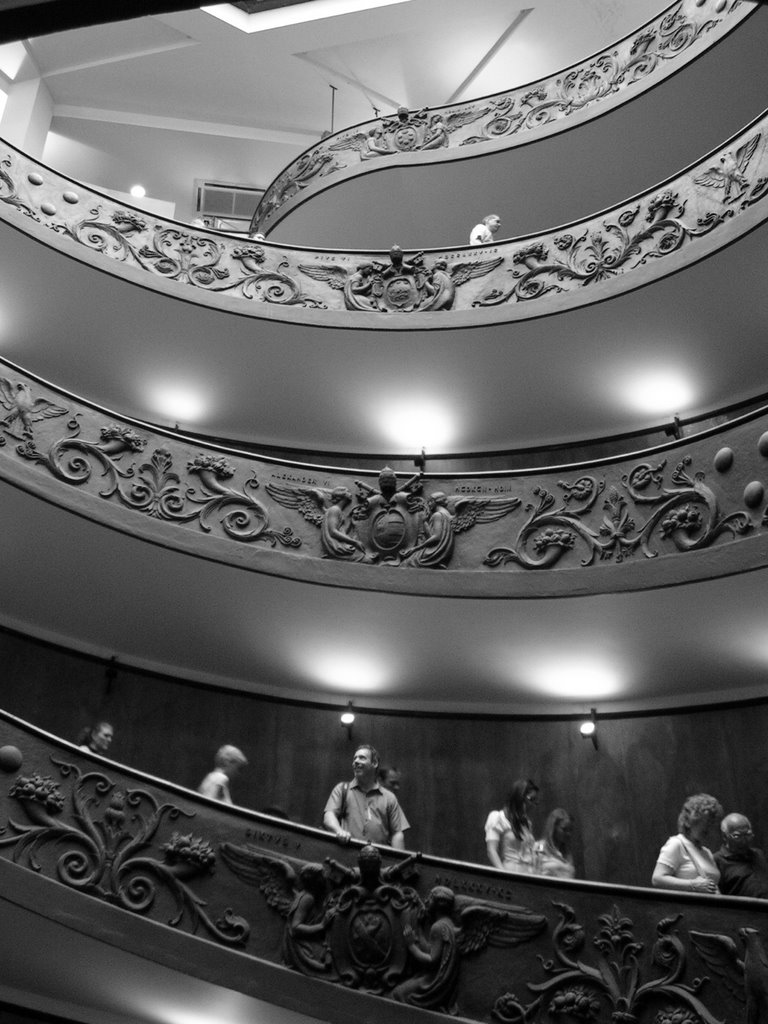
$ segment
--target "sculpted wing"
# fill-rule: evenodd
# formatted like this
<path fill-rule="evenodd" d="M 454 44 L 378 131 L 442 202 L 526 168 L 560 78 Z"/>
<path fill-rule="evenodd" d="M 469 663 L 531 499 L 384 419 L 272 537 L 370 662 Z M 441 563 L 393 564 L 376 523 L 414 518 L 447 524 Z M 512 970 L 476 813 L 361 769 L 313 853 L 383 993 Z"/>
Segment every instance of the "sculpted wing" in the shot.
<path fill-rule="evenodd" d="M 330 496 L 327 490 L 321 488 L 299 487 L 270 483 L 265 486 L 266 492 L 276 501 L 285 507 L 297 510 L 307 521 L 318 527 L 322 525 L 324 514 Z"/>
<path fill-rule="evenodd" d="M 689 933 L 692 943 L 709 970 L 720 978 L 731 995 L 743 1002 L 745 997 L 743 984 L 744 962 L 740 957 L 737 945 L 730 937 L 721 934 L 690 931 Z"/>
<path fill-rule="evenodd" d="M 449 133 L 454 132 L 465 125 L 473 122 L 481 118 L 491 110 L 488 106 L 484 108 L 470 108 L 452 113 L 445 119 L 446 127 Z"/>
<path fill-rule="evenodd" d="M 360 153 L 364 152 L 368 149 L 367 142 L 367 135 L 364 133 L 356 133 L 355 135 L 344 138 L 333 143 L 328 146 L 329 150 L 336 151 L 341 151 L 353 149 Z"/>
<path fill-rule="evenodd" d="M 727 181 L 727 176 L 719 167 L 713 166 L 693 179 L 696 184 L 717 188 L 724 188 Z"/>
<path fill-rule="evenodd" d="M 759 132 L 750 139 L 741 147 L 736 151 L 735 158 L 736 165 L 741 172 L 745 171 L 750 160 L 754 153 L 761 136 Z"/>
<path fill-rule="evenodd" d="M 479 951 L 487 946 L 506 947 L 514 946 L 530 940 L 543 931 L 547 925 L 546 918 L 524 907 L 496 903 L 457 895 L 455 899 L 455 914 L 461 927 L 460 947 L 463 953 L 471 953 Z"/>
<path fill-rule="evenodd" d="M 337 265 L 323 266 L 313 265 L 305 265 L 299 264 L 298 269 L 307 276 L 314 280 L 326 283 L 332 288 L 338 290 L 342 290 L 346 284 L 348 273 L 341 267 Z"/>
<path fill-rule="evenodd" d="M 68 410 L 66 408 L 60 407 L 45 399 L 36 399 L 28 416 L 32 422 L 47 418 L 57 417 L 66 414 Z"/>
<path fill-rule="evenodd" d="M 482 499 L 461 497 L 453 499 L 455 514 L 453 528 L 456 533 L 468 530 L 477 523 L 489 523 L 502 518 L 518 508 L 521 503 L 521 499 L 516 497 L 502 498 L 488 498 Z"/>
<path fill-rule="evenodd" d="M 451 275 L 454 283 L 458 286 L 463 284 L 472 279 L 479 278 L 485 276 L 503 263 L 503 256 L 491 259 L 457 264 L 453 264 L 450 269 Z"/>
<path fill-rule="evenodd" d="M 247 845 L 238 845 L 226 842 L 220 846 L 221 857 L 228 866 L 240 879 L 257 888 L 264 894 L 268 906 L 276 910 L 283 916 L 287 916 L 294 898 L 297 881 L 297 872 L 289 860 L 267 856 L 259 852 L 257 848 Z"/>
<path fill-rule="evenodd" d="M 10 381 L 6 378 L 0 378 L 0 403 L 6 408 L 12 410 L 16 409 L 15 391 Z"/>

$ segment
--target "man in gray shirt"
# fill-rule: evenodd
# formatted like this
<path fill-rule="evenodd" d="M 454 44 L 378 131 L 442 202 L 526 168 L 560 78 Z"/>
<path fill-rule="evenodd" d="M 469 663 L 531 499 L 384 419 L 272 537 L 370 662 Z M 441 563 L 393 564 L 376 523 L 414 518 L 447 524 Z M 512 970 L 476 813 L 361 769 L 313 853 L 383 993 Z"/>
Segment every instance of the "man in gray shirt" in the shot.
<path fill-rule="evenodd" d="M 379 759 L 377 751 L 368 744 L 357 747 L 353 759 L 353 781 L 341 782 L 335 786 L 326 804 L 323 821 L 326 828 L 337 836 L 341 842 L 347 842 L 351 837 L 404 850 L 404 833 L 410 826 L 393 792 L 382 787 L 377 778 Z"/>

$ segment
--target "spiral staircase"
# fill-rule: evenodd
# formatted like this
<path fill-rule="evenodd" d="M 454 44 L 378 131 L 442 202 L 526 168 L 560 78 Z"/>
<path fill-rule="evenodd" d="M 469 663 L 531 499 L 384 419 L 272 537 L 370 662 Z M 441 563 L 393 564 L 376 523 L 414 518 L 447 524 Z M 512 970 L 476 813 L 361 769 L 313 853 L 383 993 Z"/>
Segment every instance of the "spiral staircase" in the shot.
<path fill-rule="evenodd" d="M 50 63 L 49 88 L 82 65 L 88 75 L 52 106 L 52 129 L 37 153 L 0 143 L 0 428 L 1 547 L 6 587 L 0 625 L 65 647 L 198 683 L 278 698 L 426 712 L 509 714 L 647 710 L 763 697 L 765 656 L 762 597 L 768 560 L 766 302 L 762 285 L 768 204 L 768 115 L 764 113 L 768 8 L 752 0 L 683 0 L 580 52 L 536 80 L 465 94 L 456 102 L 403 105 L 320 138 L 302 126 L 262 163 L 274 171 L 248 237 L 234 237 L 133 206 L 77 170 L 106 130 L 83 128 L 77 145 L 60 145 L 71 120 L 98 120 L 127 84 L 159 108 L 189 49 L 200 122 L 214 123 L 211 75 L 231 67 L 229 122 L 244 108 L 246 41 L 181 3 L 118 4 L 108 17 L 145 18 L 109 26 L 96 4 L 0 3 L 1 39 L 35 37 L 26 52 Z M 264 1019 L 420 1016 L 425 1013 L 347 991 L 343 1008 L 309 981 L 275 980 L 280 956 L 249 948 L 247 968 L 263 979 L 229 985 L 245 1000 L 231 1011 Z M 435 10 L 411 27 L 411 3 L 351 16 L 342 42 L 333 18 L 321 24 L 311 53 L 306 28 L 274 31 L 275 60 L 289 46 L 308 63 L 357 51 L 369 63 L 376 48 L 409 47 L 427 67 L 429 33 L 441 44 Z M 29 930 L 19 978 L 37 941 L 66 947 L 62 926 L 89 937 L 78 892 L 62 917 Z M 16 864 L 3 886 L 23 933 L 45 899 Z M 93 964 L 107 974 L 125 908 L 100 907 Z M 196 940 L 173 940 L 155 965 L 171 991 Z M 476 249 L 465 245 L 471 224 L 495 207 L 504 221 L 498 242 Z M 199 409 L 173 416 L 164 395 L 175 386 L 199 398 Z M 34 748 L 37 775 L 50 751 L 21 728 L 5 745 Z M 114 162 L 151 124 L 114 131 Z M 524 1021 L 528 1003 L 508 999 L 493 1019 Z M 607 889 L 583 896 L 593 917 L 609 912 Z M 488 40 L 512 21 L 489 2 Z M 760 911 L 735 908 L 730 928 L 744 927 Z M 652 921 L 662 960 L 675 942 Z M 311 857 L 328 856 L 327 839 L 310 836 Z M 221 984 L 223 973 L 200 967 L 199 984 Z M 688 388 L 667 399 L 660 392 L 669 378 Z M 406 437 L 390 432 L 417 412 Z M 264 104 L 281 84 L 266 76 Z M 66 151 L 70 167 L 41 158 Z M 272 128 L 254 137 L 261 157 Z M 538 16 L 565 15 L 553 0 Z M 148 62 L 126 71 L 129 51 Z M 226 814 L 215 829 L 238 830 Z"/>

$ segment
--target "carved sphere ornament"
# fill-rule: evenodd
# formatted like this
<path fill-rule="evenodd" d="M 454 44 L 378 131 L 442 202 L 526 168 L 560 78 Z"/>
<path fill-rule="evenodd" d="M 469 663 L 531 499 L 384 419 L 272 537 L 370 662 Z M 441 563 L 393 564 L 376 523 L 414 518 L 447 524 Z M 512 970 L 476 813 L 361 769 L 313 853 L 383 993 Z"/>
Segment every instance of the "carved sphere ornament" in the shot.
<path fill-rule="evenodd" d="M 22 754 L 18 747 L 11 745 L 0 747 L 0 770 L 10 773 L 17 771 L 21 767 L 23 760 Z"/>

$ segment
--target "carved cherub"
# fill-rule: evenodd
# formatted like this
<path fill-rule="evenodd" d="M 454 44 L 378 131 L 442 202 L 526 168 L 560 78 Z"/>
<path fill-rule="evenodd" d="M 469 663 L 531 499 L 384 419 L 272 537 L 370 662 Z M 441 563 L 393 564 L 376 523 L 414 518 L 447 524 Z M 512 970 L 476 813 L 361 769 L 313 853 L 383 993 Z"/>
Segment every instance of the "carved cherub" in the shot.
<path fill-rule="evenodd" d="M 761 137 L 760 132 L 750 139 L 734 153 L 730 150 L 726 150 L 719 159 L 719 165 L 712 165 L 704 172 L 693 179 L 696 184 L 719 189 L 725 189 L 724 202 L 730 202 L 737 199 L 743 194 L 749 183 L 748 179 L 744 173 Z"/>
<path fill-rule="evenodd" d="M 401 553 L 404 564 L 420 568 L 446 568 L 452 555 L 455 534 L 468 530 L 478 523 L 493 522 L 505 516 L 520 506 L 521 500 L 515 497 L 503 498 L 474 498 L 459 496 L 450 496 L 438 491 L 427 496 L 428 514 L 422 526 L 422 535 L 416 544 Z"/>
<path fill-rule="evenodd" d="M 322 549 L 326 557 L 350 561 L 363 561 L 371 558 L 364 546 L 354 535 L 352 522 L 347 516 L 346 510 L 352 500 L 352 494 L 348 488 L 340 486 L 333 489 L 268 483 L 265 489 L 274 500 L 285 507 L 295 509 L 309 522 L 320 528 Z"/>
<path fill-rule="evenodd" d="M 392 993 L 393 1000 L 450 1014 L 457 1014 L 456 996 L 462 956 L 477 952 L 489 945 L 503 947 L 517 945 L 533 938 L 546 928 L 546 919 L 523 907 L 504 905 L 457 895 L 448 887 L 439 885 L 432 888 L 421 908 L 418 922 L 404 923 L 403 934 L 413 958 L 421 969 L 411 978 L 396 986 Z"/>
<path fill-rule="evenodd" d="M 329 149 L 337 152 L 351 149 L 357 152 L 362 161 L 393 152 L 388 143 L 381 125 L 376 125 L 365 132 L 359 132 L 330 144 Z"/>
<path fill-rule="evenodd" d="M 738 931 L 745 944 L 744 959 L 740 958 L 737 944 L 727 935 L 690 931 L 691 941 L 709 969 L 720 978 L 727 990 L 740 1002 L 746 1002 L 746 1024 L 764 1024 L 768 1019 L 768 959 L 758 931 L 752 928 L 742 928 Z"/>
<path fill-rule="evenodd" d="M 456 288 L 472 279 L 483 277 L 490 273 L 503 263 L 503 256 L 490 259 L 459 263 L 455 263 L 449 266 L 445 259 L 437 259 L 427 274 L 427 291 L 430 297 L 422 306 L 423 310 L 437 311 L 451 308 L 455 298 Z"/>
<path fill-rule="evenodd" d="M 22 382 L 11 383 L 7 378 L 0 378 L 0 403 L 8 410 L 8 414 L 0 421 L 0 425 L 14 436 L 29 439 L 33 437 L 32 424 L 42 419 L 65 415 L 68 410 L 42 398 L 33 399 L 29 385 Z M 13 431 L 12 426 L 18 420 L 23 428 L 21 436 Z"/>
<path fill-rule="evenodd" d="M 333 908 L 326 905 L 328 889 L 326 872 L 322 864 L 272 857 L 249 845 L 241 846 L 225 842 L 221 846 L 221 857 L 237 876 L 262 891 L 268 905 L 287 920 L 283 938 L 283 958 L 288 965 L 306 974 L 322 975 L 331 979 L 335 976 L 325 938 L 327 930 L 333 917 Z"/>

